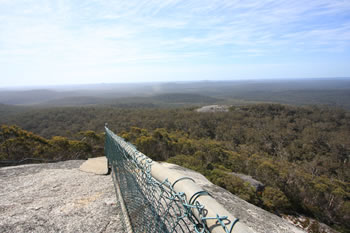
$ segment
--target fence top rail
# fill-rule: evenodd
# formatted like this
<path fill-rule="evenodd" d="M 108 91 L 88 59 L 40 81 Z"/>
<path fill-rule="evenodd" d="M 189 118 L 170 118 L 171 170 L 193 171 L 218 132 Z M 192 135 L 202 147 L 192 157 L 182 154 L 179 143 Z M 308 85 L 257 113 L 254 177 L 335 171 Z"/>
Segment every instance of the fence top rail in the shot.
<path fill-rule="evenodd" d="M 231 214 L 208 193 L 199 186 L 195 182 L 191 177 L 185 177 L 178 172 L 163 166 L 137 150 L 135 146 L 127 142 L 122 138 L 113 133 L 106 125 L 105 128 L 107 134 L 112 137 L 114 141 L 130 155 L 134 161 L 145 169 L 150 178 L 159 185 L 165 187 L 177 197 L 182 200 L 183 207 L 187 215 L 195 217 L 198 223 L 202 226 L 194 226 L 195 232 L 202 233 L 206 232 L 219 233 L 250 233 L 255 232 Z"/>

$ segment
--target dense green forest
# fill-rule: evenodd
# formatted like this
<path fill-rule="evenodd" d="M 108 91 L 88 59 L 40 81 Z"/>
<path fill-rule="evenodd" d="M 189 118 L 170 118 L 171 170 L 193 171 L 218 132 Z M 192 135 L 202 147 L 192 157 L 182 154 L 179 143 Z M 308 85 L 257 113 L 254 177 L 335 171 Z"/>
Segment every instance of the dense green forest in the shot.
<path fill-rule="evenodd" d="M 196 107 L 180 108 L 157 108 L 147 105 L 142 107 L 116 106 L 65 107 L 18 110 L 1 111 L 0 156 L 2 160 L 20 160 L 27 157 L 34 157 L 46 159 L 61 159 L 84 158 L 101 155 L 103 146 L 103 127 L 105 122 L 109 122 L 109 128 L 137 146 L 137 148 L 155 160 L 171 162 L 199 171 L 214 183 L 223 187 L 244 199 L 277 214 L 294 214 L 298 213 L 315 218 L 343 232 L 350 232 L 350 113 L 341 109 L 322 107 L 298 107 L 276 104 L 255 104 L 253 105 L 231 107 L 230 112 L 201 113 L 194 111 Z M 263 192 L 257 192 L 248 184 L 231 172 L 247 174 L 267 185 Z"/>
<path fill-rule="evenodd" d="M 60 136 L 54 136 L 49 139 L 44 138 L 33 133 L 22 129 L 16 126 L 12 126 L 2 125 L 0 128 L 0 165 L 14 165 L 23 163 L 38 162 L 54 162 L 71 159 L 86 159 L 92 157 L 103 156 L 103 134 L 97 134 L 93 131 L 87 131 L 81 132 L 76 136 L 80 140 L 73 140 Z"/>

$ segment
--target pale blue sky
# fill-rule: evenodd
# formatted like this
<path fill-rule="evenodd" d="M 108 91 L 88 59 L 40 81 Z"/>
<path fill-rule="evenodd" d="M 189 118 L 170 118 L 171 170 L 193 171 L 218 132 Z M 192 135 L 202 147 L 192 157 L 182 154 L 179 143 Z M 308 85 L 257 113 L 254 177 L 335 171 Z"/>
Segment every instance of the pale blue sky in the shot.
<path fill-rule="evenodd" d="M 273 78 L 350 77 L 350 0 L 282 0 L 278 1 L 262 0 L 102 0 L 0 0 L 0 86 L 70 84 L 113 82 L 146 82 L 150 81 L 223 80 Z"/>

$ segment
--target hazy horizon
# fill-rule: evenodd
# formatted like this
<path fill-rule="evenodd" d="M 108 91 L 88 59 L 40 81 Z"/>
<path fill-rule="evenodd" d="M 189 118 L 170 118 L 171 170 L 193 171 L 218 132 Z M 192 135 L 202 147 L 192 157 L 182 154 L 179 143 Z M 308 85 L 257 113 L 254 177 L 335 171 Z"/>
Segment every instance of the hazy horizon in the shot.
<path fill-rule="evenodd" d="M 211 83 L 220 82 L 233 82 L 231 83 L 238 82 L 236 83 L 245 82 L 243 83 L 252 82 L 259 82 L 263 83 L 268 82 L 279 82 L 302 81 L 317 81 L 315 80 L 324 81 L 329 81 L 350 80 L 350 77 L 312 77 L 308 78 L 283 78 L 267 79 L 269 78 L 261 79 L 256 78 L 246 79 L 219 80 L 190 80 L 186 81 L 176 80 L 152 81 L 140 81 L 118 82 L 106 82 L 84 83 L 72 83 L 52 84 L 44 85 L 46 84 L 38 85 L 21 85 L 1 86 L 0 91 L 15 90 L 27 90 L 50 89 L 71 89 L 91 87 L 104 86 L 113 85 L 111 86 L 120 85 L 139 85 L 143 84 L 148 85 L 158 84 L 181 83 L 202 83 L 209 82 L 207 83 L 213 82 Z"/>
<path fill-rule="evenodd" d="M 89 83 L 192 81 L 206 80 L 269 79 L 327 77 L 350 77 L 350 3 L 342 0 L 280 1 L 261 0 L 263 1 L 228 1 L 140 0 L 129 2 L 94 1 L 90 0 L 82 2 L 42 0 L 30 0 L 25 2 L 14 0 L 1 0 L 0 5 L 0 87 L 9 86 L 65 85 Z"/>

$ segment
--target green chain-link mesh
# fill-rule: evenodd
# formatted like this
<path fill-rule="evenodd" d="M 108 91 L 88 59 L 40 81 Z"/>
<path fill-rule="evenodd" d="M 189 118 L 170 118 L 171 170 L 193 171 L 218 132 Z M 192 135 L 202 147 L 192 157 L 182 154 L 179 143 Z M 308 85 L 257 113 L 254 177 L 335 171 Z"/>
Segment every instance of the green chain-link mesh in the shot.
<path fill-rule="evenodd" d="M 159 233 L 188 232 L 205 233 L 209 231 L 206 225 L 206 220 L 211 218 L 204 217 L 205 208 L 196 199 L 199 195 L 208 194 L 204 191 L 199 192 L 191 198 L 194 202 L 187 203 L 186 194 L 176 192 L 173 188 L 174 185 L 167 181 L 159 182 L 151 176 L 151 170 L 152 160 L 140 152 L 131 144 L 125 141 L 120 137 L 116 135 L 106 127 L 105 153 L 111 167 L 114 180 L 116 186 L 126 210 L 126 218 L 131 226 L 132 232 L 137 233 Z M 228 217 L 218 215 L 213 219 L 217 219 L 222 226 L 225 232 L 231 232 L 234 225 L 238 220 L 233 221 L 229 231 L 223 223 Z M 199 220 L 194 216 L 192 210 L 196 209 L 199 214 Z M 181 179 L 192 179 L 187 177 Z"/>

